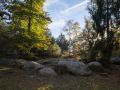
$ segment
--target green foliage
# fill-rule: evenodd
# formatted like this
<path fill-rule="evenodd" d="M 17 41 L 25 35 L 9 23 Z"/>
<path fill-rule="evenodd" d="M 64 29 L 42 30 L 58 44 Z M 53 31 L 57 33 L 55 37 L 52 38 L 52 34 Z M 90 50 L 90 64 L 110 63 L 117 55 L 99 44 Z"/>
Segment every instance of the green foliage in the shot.
<path fill-rule="evenodd" d="M 78 49 L 79 45 L 78 43 L 79 43 L 78 37 L 80 32 L 80 26 L 78 22 L 74 22 L 73 20 L 69 20 L 64 27 L 64 31 L 66 32 L 68 39 L 68 49 L 69 55 L 70 57 L 72 53 L 72 56 L 74 54 L 78 54 L 76 53 L 80 51 Z M 77 47 L 77 48 L 76 49 L 76 47 Z"/>
<path fill-rule="evenodd" d="M 60 48 L 61 48 L 62 52 L 69 50 L 68 49 L 68 41 L 65 36 L 64 34 L 63 36 L 62 32 L 57 39 L 57 41 L 56 41 Z"/>
<path fill-rule="evenodd" d="M 39 56 L 42 52 L 39 51 L 47 51 L 49 46 L 51 43 L 51 38 L 48 31 L 47 27 L 48 23 L 49 25 L 50 19 L 46 14 L 46 13 L 43 9 L 44 0 L 29 0 L 15 1 L 13 0 L 13 1 L 6 5 L 6 10 L 11 13 L 11 22 L 8 26 L 7 24 L 0 25 L 1 26 L 0 31 L 0 40 L 1 38 L 0 47 L 0 54 L 2 57 L 4 53 L 5 56 L 12 56 L 10 57 L 16 56 L 14 57 L 28 58 L 32 59 L 34 57 L 39 57 Z M 41 53 L 38 53 L 39 52 Z"/>
<path fill-rule="evenodd" d="M 92 52 L 96 52 L 97 50 L 97 55 L 96 55 L 97 57 L 98 53 L 101 53 L 101 56 L 107 60 L 108 63 L 111 56 L 112 56 L 112 52 L 113 50 L 115 37 L 114 36 L 116 29 L 114 29 L 118 26 L 119 22 L 118 24 L 120 17 L 120 11 L 119 13 L 120 7 L 120 1 L 118 0 L 91 0 L 91 1 L 88 7 L 89 12 L 93 21 L 93 27 L 97 35 L 95 44 L 93 46 L 92 50 L 96 50 Z"/>
<path fill-rule="evenodd" d="M 80 47 L 80 51 L 79 49 L 80 53 L 79 54 L 82 60 L 86 60 L 84 61 L 90 60 L 90 59 L 92 55 L 92 60 L 93 58 L 96 54 L 92 52 L 94 52 L 94 48 L 93 47 L 95 43 L 95 40 L 97 36 L 96 32 L 94 30 L 92 25 L 93 23 L 91 19 L 85 19 L 85 27 L 80 34 L 79 37 Z"/>
<path fill-rule="evenodd" d="M 51 45 L 48 50 L 51 57 L 52 56 L 57 57 L 61 55 L 61 49 L 57 43 L 56 43 L 52 45 Z"/>
<path fill-rule="evenodd" d="M 113 56 L 120 56 L 120 26 L 118 26 L 117 31 L 115 34 L 115 39 L 113 52 L 113 54 L 112 52 Z"/>

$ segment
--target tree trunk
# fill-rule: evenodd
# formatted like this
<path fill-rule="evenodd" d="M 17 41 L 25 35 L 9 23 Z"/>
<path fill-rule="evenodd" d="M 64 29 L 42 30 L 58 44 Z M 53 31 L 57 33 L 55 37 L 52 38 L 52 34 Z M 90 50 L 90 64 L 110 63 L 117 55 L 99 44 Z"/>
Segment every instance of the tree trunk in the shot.
<path fill-rule="evenodd" d="M 28 33 L 30 36 L 31 28 L 31 17 L 29 15 L 28 20 Z"/>

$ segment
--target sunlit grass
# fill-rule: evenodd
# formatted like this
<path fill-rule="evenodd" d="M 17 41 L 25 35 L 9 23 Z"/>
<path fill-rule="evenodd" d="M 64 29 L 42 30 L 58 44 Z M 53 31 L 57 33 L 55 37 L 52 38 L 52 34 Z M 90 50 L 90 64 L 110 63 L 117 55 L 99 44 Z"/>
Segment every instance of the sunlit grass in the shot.
<path fill-rule="evenodd" d="M 37 90 L 55 90 L 53 86 L 54 85 L 43 85 L 43 86 L 38 88 Z"/>

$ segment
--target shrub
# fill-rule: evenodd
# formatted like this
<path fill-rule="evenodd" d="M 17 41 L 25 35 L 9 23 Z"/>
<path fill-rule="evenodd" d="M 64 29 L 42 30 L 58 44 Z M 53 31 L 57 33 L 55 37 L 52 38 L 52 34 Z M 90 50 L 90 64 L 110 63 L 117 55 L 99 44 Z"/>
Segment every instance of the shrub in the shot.
<path fill-rule="evenodd" d="M 57 57 L 61 55 L 61 49 L 56 42 L 55 44 L 51 45 L 48 50 L 48 51 L 51 57 L 52 56 Z"/>

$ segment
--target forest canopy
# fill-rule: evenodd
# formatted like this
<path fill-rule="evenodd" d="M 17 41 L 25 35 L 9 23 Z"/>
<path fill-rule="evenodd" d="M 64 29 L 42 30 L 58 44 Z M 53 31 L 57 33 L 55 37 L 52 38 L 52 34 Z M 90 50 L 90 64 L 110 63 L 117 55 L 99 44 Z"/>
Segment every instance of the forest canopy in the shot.
<path fill-rule="evenodd" d="M 120 48 L 120 39 L 119 41 L 120 35 L 119 37 L 120 31 L 120 1 L 118 0 L 91 0 L 88 4 L 87 11 L 89 12 L 90 16 L 85 18 L 85 25 L 83 29 L 82 29 L 78 21 L 72 20 L 68 20 L 61 31 L 64 31 L 56 38 L 53 37 L 51 33 L 48 27 L 48 26 L 52 21 L 49 15 L 47 14 L 50 12 L 45 12 L 44 8 L 45 0 L 11 0 L 5 1 L 3 0 L 3 2 L 1 2 L 2 8 L 0 12 L 0 18 L 1 16 L 0 23 L 0 56 L 3 57 L 21 58 L 32 59 L 32 58 L 37 59 L 44 57 L 63 57 L 61 56 L 70 57 L 79 57 L 79 59 L 90 61 L 97 60 L 97 58 L 101 58 L 105 60 L 104 61 L 108 63 L 111 56 L 119 56 Z"/>

